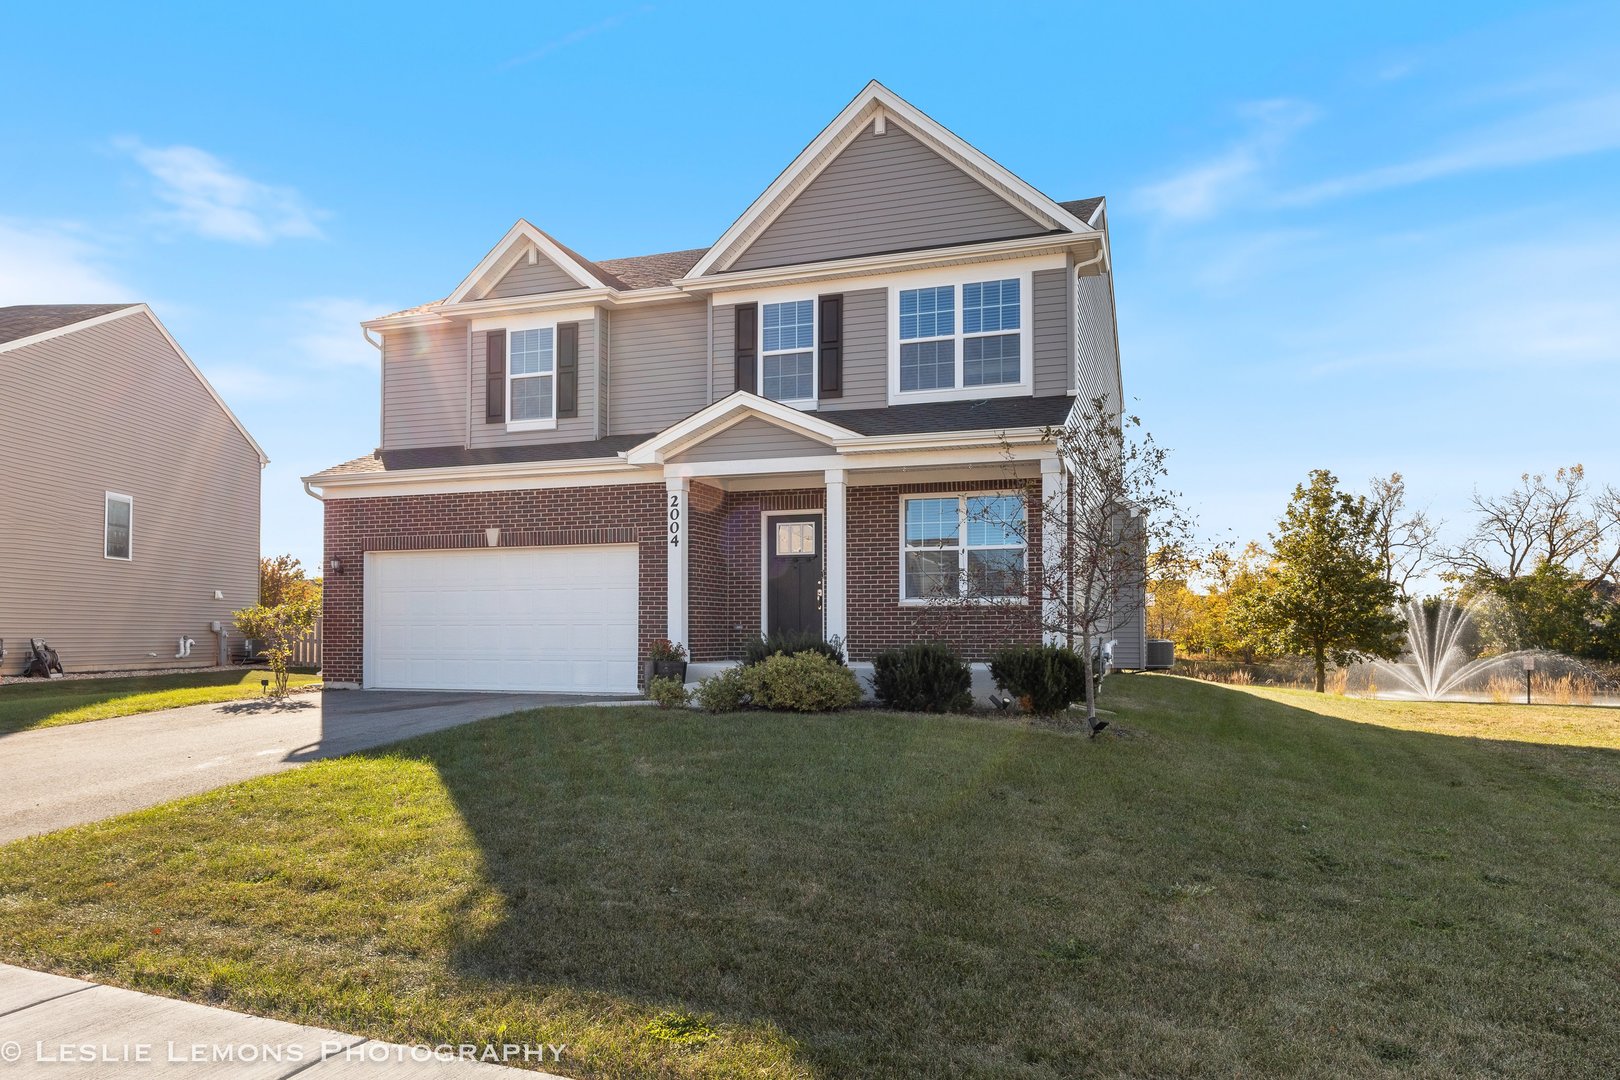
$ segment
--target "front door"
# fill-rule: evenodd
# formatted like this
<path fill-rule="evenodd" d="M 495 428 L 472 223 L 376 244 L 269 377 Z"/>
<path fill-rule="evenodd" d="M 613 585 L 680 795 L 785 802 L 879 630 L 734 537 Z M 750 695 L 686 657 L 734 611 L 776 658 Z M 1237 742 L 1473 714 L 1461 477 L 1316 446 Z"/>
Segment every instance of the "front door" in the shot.
<path fill-rule="evenodd" d="M 766 517 L 766 554 L 765 567 L 766 629 L 768 634 L 804 632 L 820 636 L 823 631 L 822 601 L 823 567 L 820 517 L 816 515 L 787 515 Z"/>

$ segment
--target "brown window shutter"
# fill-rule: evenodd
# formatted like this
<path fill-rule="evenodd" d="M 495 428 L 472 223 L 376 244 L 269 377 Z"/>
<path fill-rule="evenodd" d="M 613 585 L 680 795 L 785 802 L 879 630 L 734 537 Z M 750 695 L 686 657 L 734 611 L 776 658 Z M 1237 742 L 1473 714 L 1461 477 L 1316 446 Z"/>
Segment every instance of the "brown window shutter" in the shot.
<path fill-rule="evenodd" d="M 505 386 L 506 330 L 491 330 L 486 333 L 486 423 L 500 423 L 505 421 Z"/>
<path fill-rule="evenodd" d="M 826 399 L 842 397 L 842 293 L 819 296 L 818 344 L 819 358 L 819 398 Z"/>
<path fill-rule="evenodd" d="M 557 418 L 578 417 L 579 323 L 564 323 L 557 326 Z"/>
<path fill-rule="evenodd" d="M 735 376 L 735 389 L 757 394 L 757 387 L 758 305 L 754 303 L 736 305 L 734 313 L 735 338 L 734 342 L 735 356 L 734 366 Z"/>

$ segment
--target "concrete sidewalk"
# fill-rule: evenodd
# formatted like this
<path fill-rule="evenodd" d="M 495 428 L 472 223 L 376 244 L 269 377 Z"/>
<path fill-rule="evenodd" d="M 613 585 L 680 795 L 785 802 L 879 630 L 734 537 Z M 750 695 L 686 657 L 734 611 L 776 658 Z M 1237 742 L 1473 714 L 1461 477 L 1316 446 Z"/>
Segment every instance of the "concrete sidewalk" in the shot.
<path fill-rule="evenodd" d="M 450 1047 L 435 1057 L 431 1048 L 380 1042 L 338 1032 L 271 1020 L 0 964 L 0 1080 L 13 1077 L 85 1078 L 142 1077 L 148 1076 L 272 1080 L 295 1076 L 303 1080 L 332 1080 L 355 1077 L 466 1078 L 534 1077 L 561 1080 L 556 1074 L 504 1067 L 458 1056 Z M 490 1047 L 508 1062 L 555 1063 L 550 1047 Z M 486 1047 L 469 1048 L 470 1057 L 484 1055 Z"/>
<path fill-rule="evenodd" d="M 0 775 L 7 779 L 0 791 L 0 842 L 110 817 L 316 760 L 374 747 L 424 733 L 531 708 L 613 701 L 612 697 L 551 694 L 490 694 L 445 692 L 327 691 L 296 694 L 281 703 L 261 699 L 195 706 L 0 736 Z"/>

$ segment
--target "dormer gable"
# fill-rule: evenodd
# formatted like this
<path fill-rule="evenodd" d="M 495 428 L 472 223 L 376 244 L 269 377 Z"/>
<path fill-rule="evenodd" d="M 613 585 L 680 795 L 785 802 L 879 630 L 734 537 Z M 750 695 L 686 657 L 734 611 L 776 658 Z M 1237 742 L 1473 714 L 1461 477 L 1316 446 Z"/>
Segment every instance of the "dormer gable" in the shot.
<path fill-rule="evenodd" d="M 727 272 L 1059 233 L 1094 234 L 1092 226 L 1005 169 L 874 80 L 839 114 L 727 231 L 686 277 L 690 279 Z"/>
<path fill-rule="evenodd" d="M 527 221 L 520 219 L 450 295 L 444 303 L 448 305 L 492 299 L 590 289 L 618 288 L 620 282 Z"/>

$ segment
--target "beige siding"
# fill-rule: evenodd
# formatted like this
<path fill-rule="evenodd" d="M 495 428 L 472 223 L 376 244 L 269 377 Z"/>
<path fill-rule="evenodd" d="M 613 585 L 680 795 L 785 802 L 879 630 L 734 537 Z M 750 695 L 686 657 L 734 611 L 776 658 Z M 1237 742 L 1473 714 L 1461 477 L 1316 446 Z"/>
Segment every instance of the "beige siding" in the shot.
<path fill-rule="evenodd" d="M 465 444 L 467 412 L 467 333 L 463 326 L 414 328 L 385 332 L 382 367 L 383 401 L 383 449 Z M 480 381 L 474 407 L 481 419 L 483 403 L 482 385 Z"/>
<path fill-rule="evenodd" d="M 676 456 L 672 460 L 682 462 L 723 461 L 827 455 L 834 452 L 830 446 L 757 418 L 750 417 Z"/>
<path fill-rule="evenodd" d="M 1036 271 L 1032 276 L 1032 353 L 1034 392 L 1038 397 L 1065 393 L 1070 387 L 1073 352 L 1070 345 L 1070 332 L 1068 271 L 1061 269 Z"/>
<path fill-rule="evenodd" d="M 701 303 L 626 308 L 614 313 L 612 336 L 612 389 L 609 405 L 610 430 L 616 434 L 654 433 L 706 406 L 709 384 L 703 360 L 707 344 L 707 308 Z"/>
<path fill-rule="evenodd" d="M 498 298 L 549 293 L 581 289 L 583 287 L 563 270 L 541 255 L 532 266 L 523 258 L 502 277 L 487 294 L 487 298 Z"/>
<path fill-rule="evenodd" d="M 1075 324 L 1077 396 L 1086 408 L 1097 398 L 1107 399 L 1109 411 L 1118 411 L 1122 403 L 1111 275 L 1106 275 L 1079 276 L 1076 282 Z"/>
<path fill-rule="evenodd" d="M 840 398 L 822 400 L 817 407 L 824 410 L 882 407 L 887 402 L 888 382 L 887 358 L 888 354 L 888 289 L 878 288 L 844 293 L 843 394 Z"/>
<path fill-rule="evenodd" d="M 714 305 L 712 313 L 714 331 L 713 338 L 712 379 L 714 400 L 722 399 L 735 391 L 735 305 Z"/>
<path fill-rule="evenodd" d="M 208 625 L 256 602 L 259 548 L 260 464 L 254 450 L 149 319 L 136 313 L 0 355 L 0 458 L 9 474 L 0 491 L 0 626 L 8 654 L 0 671 L 19 672 L 30 636 L 47 640 L 70 671 L 186 665 L 174 659 L 181 634 L 195 639 L 191 665 L 213 664 L 217 645 Z M 104 501 L 107 490 L 133 496 L 132 556 L 128 562 L 103 558 Z"/>
<path fill-rule="evenodd" d="M 1036 234 L 1045 228 L 922 144 L 891 118 L 885 135 L 876 136 L 869 125 L 838 155 L 729 267 L 739 270 Z"/>
<path fill-rule="evenodd" d="M 591 320 L 579 321 L 580 333 L 579 347 L 580 355 L 577 417 L 559 419 L 554 430 L 507 432 L 504 423 L 485 422 L 487 388 L 485 370 L 487 337 L 480 330 L 473 333 L 470 370 L 474 406 L 470 445 L 475 448 L 501 446 L 586 441 L 596 438 L 596 420 L 593 411 L 596 389 L 596 370 L 587 360 L 595 354 L 595 323 Z"/>

